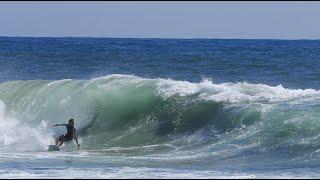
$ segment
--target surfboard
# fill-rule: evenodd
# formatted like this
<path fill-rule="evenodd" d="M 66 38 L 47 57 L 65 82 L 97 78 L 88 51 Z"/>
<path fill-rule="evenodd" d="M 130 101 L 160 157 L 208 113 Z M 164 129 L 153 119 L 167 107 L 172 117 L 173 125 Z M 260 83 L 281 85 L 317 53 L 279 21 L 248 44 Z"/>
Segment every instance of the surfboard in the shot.
<path fill-rule="evenodd" d="M 48 147 L 48 151 L 60 151 L 60 147 L 57 145 L 49 145 Z"/>

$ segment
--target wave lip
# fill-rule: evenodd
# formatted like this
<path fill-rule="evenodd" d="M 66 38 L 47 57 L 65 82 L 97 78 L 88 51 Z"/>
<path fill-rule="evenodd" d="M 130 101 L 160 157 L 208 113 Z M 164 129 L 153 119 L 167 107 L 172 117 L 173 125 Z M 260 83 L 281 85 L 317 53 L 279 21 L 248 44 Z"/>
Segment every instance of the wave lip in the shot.
<path fill-rule="evenodd" d="M 285 89 L 282 85 L 274 86 L 270 86 L 263 84 L 237 83 L 229 83 L 215 84 L 211 81 L 206 79 L 202 82 L 198 83 L 191 83 L 183 81 L 163 80 L 158 83 L 159 91 L 160 94 L 164 95 L 164 97 L 169 97 L 174 95 L 185 96 L 196 95 L 205 100 L 210 100 L 218 102 L 240 103 L 243 102 L 275 102 L 306 98 L 320 98 L 320 91 L 313 89 Z"/>

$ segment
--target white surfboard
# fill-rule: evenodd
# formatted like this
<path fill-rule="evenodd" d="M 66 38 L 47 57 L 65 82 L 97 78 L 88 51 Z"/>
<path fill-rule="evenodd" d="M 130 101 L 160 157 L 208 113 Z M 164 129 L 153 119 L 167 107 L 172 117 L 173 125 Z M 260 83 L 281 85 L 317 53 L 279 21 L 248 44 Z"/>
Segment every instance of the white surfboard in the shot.
<path fill-rule="evenodd" d="M 60 151 L 60 147 L 57 145 L 49 145 L 48 147 L 48 151 Z"/>

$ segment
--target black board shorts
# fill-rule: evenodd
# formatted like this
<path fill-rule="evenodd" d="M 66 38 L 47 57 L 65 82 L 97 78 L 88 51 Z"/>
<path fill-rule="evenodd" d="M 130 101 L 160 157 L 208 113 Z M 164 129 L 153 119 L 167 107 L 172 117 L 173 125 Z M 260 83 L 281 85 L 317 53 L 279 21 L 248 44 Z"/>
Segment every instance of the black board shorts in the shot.
<path fill-rule="evenodd" d="M 69 141 L 73 139 L 73 137 L 69 137 L 64 135 L 61 135 L 58 139 L 58 141 Z"/>

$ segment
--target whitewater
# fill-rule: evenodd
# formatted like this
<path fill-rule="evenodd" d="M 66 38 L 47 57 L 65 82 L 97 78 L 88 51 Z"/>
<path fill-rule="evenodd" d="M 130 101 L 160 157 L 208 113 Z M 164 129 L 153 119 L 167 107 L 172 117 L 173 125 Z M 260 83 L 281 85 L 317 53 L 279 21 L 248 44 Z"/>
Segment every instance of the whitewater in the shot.
<path fill-rule="evenodd" d="M 0 178 L 21 178 L 25 177 L 40 178 L 61 177 L 84 178 L 125 178 L 129 177 L 140 178 L 225 178 L 290 177 L 294 178 L 305 177 L 309 178 L 320 176 L 312 168 L 319 168 L 320 142 L 320 127 L 319 123 L 320 111 L 320 91 L 315 89 L 288 89 L 281 85 L 273 86 L 243 82 L 233 83 L 215 83 L 209 79 L 204 79 L 198 83 L 158 78 L 143 78 L 138 76 L 121 74 L 114 74 L 86 80 L 76 79 L 48 80 L 25 80 L 9 81 L 0 83 Z M 64 128 L 52 128 L 50 124 L 66 122 L 70 118 L 74 118 L 79 135 L 81 150 L 77 150 L 73 141 L 64 145 L 61 152 L 47 152 L 47 146 L 53 143 L 53 138 L 64 132 Z M 15 165 L 10 167 L 10 163 Z M 305 173 L 301 173 L 302 168 Z"/>

